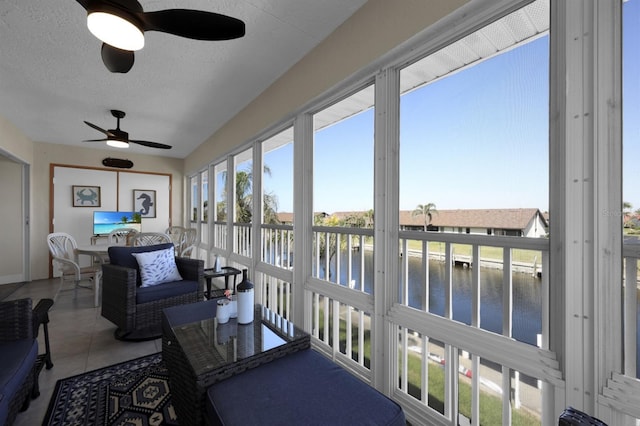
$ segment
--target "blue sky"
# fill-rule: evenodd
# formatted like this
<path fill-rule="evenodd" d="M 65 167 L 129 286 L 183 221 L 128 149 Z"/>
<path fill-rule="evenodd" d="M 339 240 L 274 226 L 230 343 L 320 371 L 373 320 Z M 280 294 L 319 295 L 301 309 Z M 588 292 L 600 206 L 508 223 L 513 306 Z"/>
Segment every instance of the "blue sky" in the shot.
<path fill-rule="evenodd" d="M 412 210 L 419 204 L 435 203 L 438 209 L 475 208 L 513 208 L 536 207 L 543 211 L 548 210 L 548 95 L 548 37 L 545 36 L 405 95 L 401 99 L 400 210 Z M 314 147 L 314 211 L 338 211 L 367 210 L 373 207 L 373 109 L 315 133 Z M 637 118 L 640 104 L 639 62 L 640 19 L 639 0 L 625 2 L 624 67 L 624 200 L 632 203 L 634 209 L 640 208 L 640 187 L 637 183 L 637 159 L 640 152 L 640 122 Z M 272 169 L 272 177 L 265 177 L 265 188 L 278 195 L 280 211 L 293 211 L 292 145 L 288 145 L 265 155 L 265 163 Z"/>

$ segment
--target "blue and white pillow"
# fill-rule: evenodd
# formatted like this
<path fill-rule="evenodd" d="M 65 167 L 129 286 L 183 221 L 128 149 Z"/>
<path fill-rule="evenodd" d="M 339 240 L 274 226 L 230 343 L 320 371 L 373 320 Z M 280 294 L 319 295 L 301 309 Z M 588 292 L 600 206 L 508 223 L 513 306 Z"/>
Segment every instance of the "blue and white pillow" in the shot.
<path fill-rule="evenodd" d="M 141 279 L 141 287 L 146 287 L 169 282 L 183 280 L 177 268 L 175 260 L 174 246 L 166 249 L 154 251 L 137 253 L 131 253 L 136 259 L 138 263 Z"/>

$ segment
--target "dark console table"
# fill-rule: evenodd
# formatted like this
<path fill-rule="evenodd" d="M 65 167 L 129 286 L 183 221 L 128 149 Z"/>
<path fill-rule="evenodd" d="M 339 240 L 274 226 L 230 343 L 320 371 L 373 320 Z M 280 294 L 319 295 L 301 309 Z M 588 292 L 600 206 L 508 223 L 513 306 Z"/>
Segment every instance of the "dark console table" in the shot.
<path fill-rule="evenodd" d="M 207 299 L 212 299 L 212 278 L 224 277 L 225 281 L 225 290 L 229 289 L 230 279 L 233 276 L 233 292 L 235 295 L 237 281 L 237 277 L 242 273 L 239 269 L 232 267 L 226 266 L 216 270 L 213 268 L 209 268 L 204 270 L 204 277 L 206 281 L 206 288 L 207 286 L 206 295 Z M 220 290 L 214 290 L 213 298 L 220 297 L 224 296 L 224 292 Z"/>

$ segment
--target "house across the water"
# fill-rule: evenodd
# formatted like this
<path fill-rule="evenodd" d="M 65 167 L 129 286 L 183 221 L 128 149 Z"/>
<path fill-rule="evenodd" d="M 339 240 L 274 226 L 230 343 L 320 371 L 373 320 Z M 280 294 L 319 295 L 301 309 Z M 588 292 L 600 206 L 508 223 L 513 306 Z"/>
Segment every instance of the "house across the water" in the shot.
<path fill-rule="evenodd" d="M 441 232 L 509 236 L 544 237 L 548 231 L 548 222 L 538 208 L 516 208 L 514 209 L 472 209 L 438 210 L 432 214 L 427 230 Z M 405 230 L 424 230 L 424 215 L 413 215 L 413 211 L 400 211 L 400 229 Z"/>
<path fill-rule="evenodd" d="M 548 221 L 544 214 L 537 208 L 514 208 L 512 209 L 472 209 L 438 210 L 432 213 L 431 220 L 427 227 L 427 231 L 505 236 L 544 237 L 548 232 Z M 400 211 L 399 220 L 401 230 L 424 230 L 424 215 L 414 215 L 412 210 Z M 365 217 L 367 212 L 359 211 L 345 211 L 330 213 L 315 213 L 323 217 L 334 216 L 341 220 L 357 217 Z M 278 220 L 283 224 L 293 224 L 293 213 L 278 213 Z"/>

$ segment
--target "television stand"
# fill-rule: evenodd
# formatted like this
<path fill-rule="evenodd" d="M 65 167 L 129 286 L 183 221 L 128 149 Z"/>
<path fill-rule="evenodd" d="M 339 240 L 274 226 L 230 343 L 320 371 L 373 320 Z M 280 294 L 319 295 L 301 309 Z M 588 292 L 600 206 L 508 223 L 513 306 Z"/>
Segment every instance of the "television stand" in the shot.
<path fill-rule="evenodd" d="M 96 245 L 97 242 L 101 239 L 107 239 L 108 237 L 108 235 L 103 235 L 97 234 L 99 235 L 94 235 L 90 237 L 90 241 L 91 245 Z"/>

